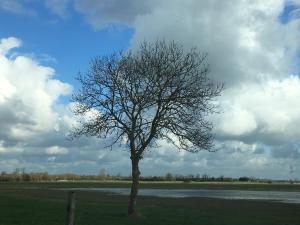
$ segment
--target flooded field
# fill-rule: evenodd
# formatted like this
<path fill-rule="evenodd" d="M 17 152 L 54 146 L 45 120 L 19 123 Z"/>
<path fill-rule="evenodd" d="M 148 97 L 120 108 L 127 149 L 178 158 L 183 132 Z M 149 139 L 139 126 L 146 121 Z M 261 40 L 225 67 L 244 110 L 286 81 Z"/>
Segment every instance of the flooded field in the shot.
<path fill-rule="evenodd" d="M 230 199 L 254 200 L 277 201 L 279 202 L 288 203 L 300 204 L 300 192 L 275 191 L 259 191 L 237 190 L 207 190 L 203 189 L 199 190 L 183 189 L 139 189 L 139 195 L 144 196 L 167 197 L 174 198 L 197 197 L 202 197 L 224 199 Z M 113 194 L 127 195 L 131 192 L 129 188 L 72 188 L 72 190 L 86 191 L 90 191 L 109 192 Z"/>

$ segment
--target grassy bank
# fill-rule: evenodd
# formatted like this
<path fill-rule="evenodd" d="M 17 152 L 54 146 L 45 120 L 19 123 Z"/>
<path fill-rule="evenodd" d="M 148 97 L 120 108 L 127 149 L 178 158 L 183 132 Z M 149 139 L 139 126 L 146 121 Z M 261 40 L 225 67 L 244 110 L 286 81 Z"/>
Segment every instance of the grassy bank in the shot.
<path fill-rule="evenodd" d="M 138 207 L 140 216 L 137 218 L 127 218 L 126 212 L 128 197 L 122 196 L 111 195 L 95 192 L 77 192 L 76 225 L 94 225 L 98 224 L 113 225 L 132 224 L 141 225 L 145 224 L 150 225 L 182 225 L 186 224 L 193 225 L 197 224 L 214 225 L 300 225 L 300 205 L 294 204 L 287 204 L 272 202 L 233 200 L 226 200 L 202 198 L 190 198 L 176 199 L 149 197 L 139 197 L 138 202 Z M 51 185 L 42 184 L 43 189 L 37 188 L 37 185 L 31 184 L 31 189 L 26 189 L 18 188 L 14 189 L 0 188 L 0 225 L 60 225 L 65 223 L 66 192 L 62 191 L 56 191 L 48 189 Z M 66 187 L 64 183 L 59 187 Z M 75 185 L 83 185 L 80 182 Z"/>

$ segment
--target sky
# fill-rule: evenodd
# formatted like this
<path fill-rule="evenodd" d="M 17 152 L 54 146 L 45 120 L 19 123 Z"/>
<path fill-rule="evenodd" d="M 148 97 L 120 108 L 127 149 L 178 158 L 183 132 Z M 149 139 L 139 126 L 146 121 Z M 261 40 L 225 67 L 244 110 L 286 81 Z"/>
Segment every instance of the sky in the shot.
<path fill-rule="evenodd" d="M 204 151 L 194 154 L 179 150 L 163 140 L 159 141 L 159 148 L 149 149 L 140 165 L 142 175 L 163 175 L 169 172 L 175 174 L 207 174 L 211 176 L 219 176 L 238 177 L 243 176 L 278 179 L 300 179 L 300 7 L 300 0 L 184 0 L 14 0 L 0 0 L 0 171 L 10 172 L 17 168 L 24 168 L 29 172 L 96 174 L 102 169 L 106 169 L 110 174 L 130 175 L 130 162 L 128 150 L 117 145 L 110 149 L 104 148 L 106 140 L 84 137 L 71 141 L 66 137 L 77 120 L 71 110 L 70 96 L 81 86 L 75 78 L 79 71 L 85 72 L 91 59 L 96 56 L 106 55 L 116 51 L 136 48 L 142 40 L 153 41 L 159 39 L 173 40 L 181 44 L 186 48 L 197 47 L 200 51 L 208 53 L 208 60 L 211 70 L 209 75 L 215 82 L 224 83 L 225 88 L 218 100 L 222 112 L 208 118 L 214 123 L 215 146 L 218 151 L 213 153 Z"/>

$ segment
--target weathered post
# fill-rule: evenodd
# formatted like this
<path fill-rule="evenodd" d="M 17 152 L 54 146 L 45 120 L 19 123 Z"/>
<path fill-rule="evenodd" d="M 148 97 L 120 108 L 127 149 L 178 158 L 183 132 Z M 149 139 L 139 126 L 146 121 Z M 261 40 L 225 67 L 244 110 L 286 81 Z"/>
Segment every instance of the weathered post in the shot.
<path fill-rule="evenodd" d="M 75 198 L 75 193 L 74 191 L 70 191 L 69 193 L 68 191 L 67 206 L 67 212 L 66 225 L 74 225 L 75 223 L 75 201 L 76 203 Z"/>

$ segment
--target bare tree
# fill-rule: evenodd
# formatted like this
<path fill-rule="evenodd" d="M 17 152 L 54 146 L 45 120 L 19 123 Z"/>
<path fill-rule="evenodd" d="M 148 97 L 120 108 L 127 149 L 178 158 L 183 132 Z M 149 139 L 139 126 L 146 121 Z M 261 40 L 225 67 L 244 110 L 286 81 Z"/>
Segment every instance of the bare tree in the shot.
<path fill-rule="evenodd" d="M 153 43 L 145 42 L 135 51 L 116 53 L 109 56 L 94 58 L 91 62 L 88 71 L 84 74 L 80 74 L 78 78 L 82 87 L 73 97 L 73 101 L 77 103 L 73 113 L 80 117 L 80 125 L 73 129 L 73 138 L 82 135 L 113 139 L 111 145 L 118 143 L 126 143 L 130 152 L 132 165 L 132 183 L 128 211 L 128 215 L 136 214 L 136 198 L 138 193 L 139 175 L 139 161 L 143 158 L 145 151 L 151 147 L 156 147 L 158 139 L 165 139 L 172 143 L 179 148 L 191 152 L 197 152 L 201 150 L 211 151 L 213 146 L 212 124 L 208 122 L 206 116 L 215 111 L 214 101 L 216 96 L 220 95 L 223 85 L 216 85 L 207 76 L 209 70 L 206 60 L 207 56 L 198 52 L 196 48 L 186 51 L 179 45 L 174 42 L 157 41 Z"/>

